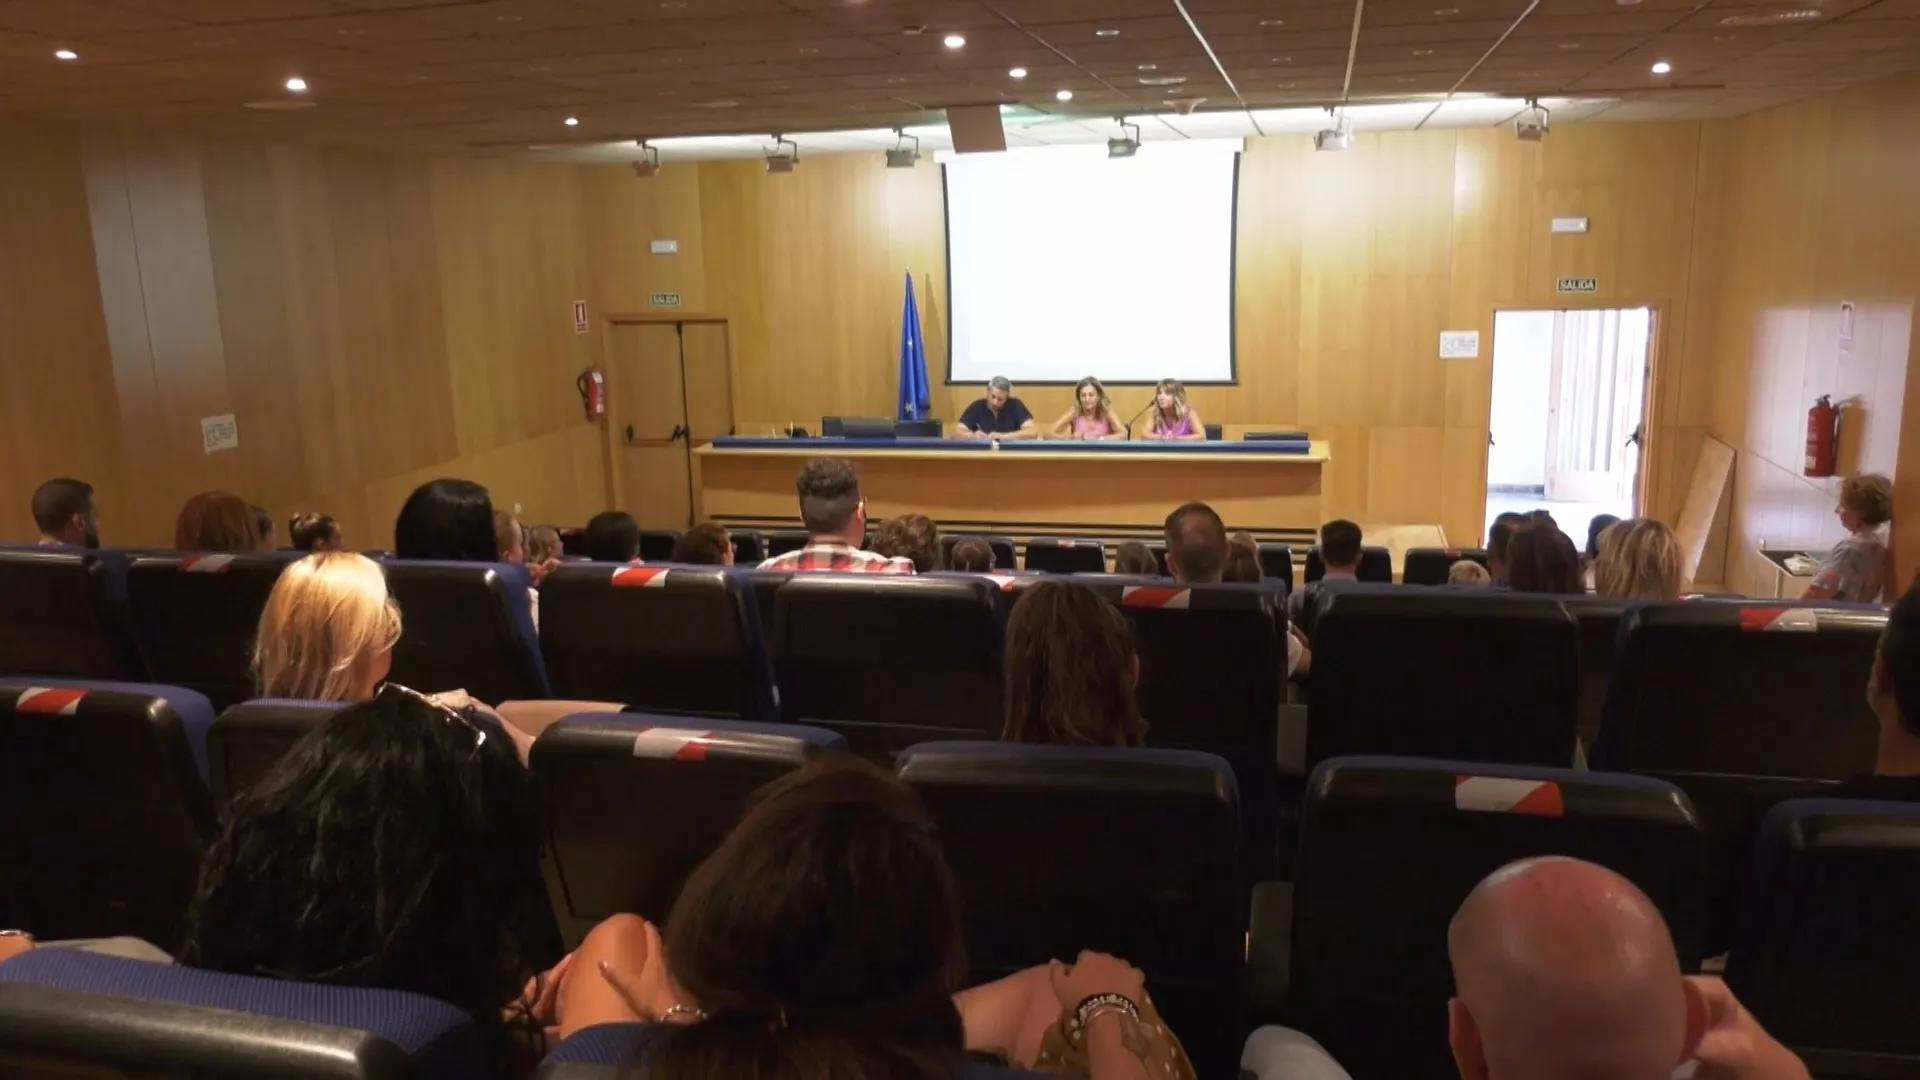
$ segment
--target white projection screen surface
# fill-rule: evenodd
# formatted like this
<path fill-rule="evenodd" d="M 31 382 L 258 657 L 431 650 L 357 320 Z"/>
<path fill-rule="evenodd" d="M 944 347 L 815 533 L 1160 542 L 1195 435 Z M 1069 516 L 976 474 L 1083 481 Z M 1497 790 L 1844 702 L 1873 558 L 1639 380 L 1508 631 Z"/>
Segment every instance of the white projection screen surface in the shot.
<path fill-rule="evenodd" d="M 1072 382 L 1090 374 L 1109 382 L 1150 382 L 1169 377 L 1193 383 L 1233 381 L 1233 311 L 1235 192 L 1240 140 L 1197 140 L 1177 143 L 1148 143 L 1132 158 L 1108 159 L 1105 146 L 1044 147 L 948 157 L 945 167 L 951 323 L 950 381 L 966 383 L 1001 375 L 1020 382 Z"/>

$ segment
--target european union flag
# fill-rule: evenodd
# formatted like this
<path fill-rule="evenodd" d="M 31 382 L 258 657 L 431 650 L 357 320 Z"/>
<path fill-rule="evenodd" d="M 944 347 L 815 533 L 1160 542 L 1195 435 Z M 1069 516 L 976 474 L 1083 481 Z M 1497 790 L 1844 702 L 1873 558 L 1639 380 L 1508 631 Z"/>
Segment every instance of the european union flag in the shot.
<path fill-rule="evenodd" d="M 909 272 L 906 276 L 899 367 L 899 390 L 897 420 L 916 420 L 929 418 L 931 405 L 925 353 L 912 278 Z"/>

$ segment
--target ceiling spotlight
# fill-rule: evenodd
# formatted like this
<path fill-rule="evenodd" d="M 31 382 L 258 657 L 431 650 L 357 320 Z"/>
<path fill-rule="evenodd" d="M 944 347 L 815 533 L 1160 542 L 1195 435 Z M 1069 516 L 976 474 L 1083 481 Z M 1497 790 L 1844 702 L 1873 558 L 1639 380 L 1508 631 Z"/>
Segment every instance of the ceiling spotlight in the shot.
<path fill-rule="evenodd" d="M 1109 138 L 1107 145 L 1109 159 L 1129 158 L 1135 155 L 1140 147 L 1139 126 L 1128 122 L 1124 116 L 1119 116 L 1114 119 L 1122 131 L 1121 137 Z"/>
<path fill-rule="evenodd" d="M 918 136 L 908 136 L 902 128 L 896 128 L 897 143 L 895 147 L 886 151 L 886 164 L 888 169 L 910 169 L 915 167 L 920 157 Z"/>
<path fill-rule="evenodd" d="M 635 140 L 641 152 L 641 158 L 633 163 L 634 173 L 637 179 L 649 179 L 657 175 L 661 167 L 660 153 L 657 148 L 653 147 L 644 138 Z"/>
<path fill-rule="evenodd" d="M 54 53 L 56 59 L 69 62 L 77 60 L 79 57 L 78 53 L 72 50 L 63 48 L 58 50 Z"/>
<path fill-rule="evenodd" d="M 1095 31 L 1095 36 L 1103 38 L 1110 38 L 1119 36 L 1121 32 L 1117 29 L 1107 28 L 1103 28 Z"/>
<path fill-rule="evenodd" d="M 1136 70 L 1142 72 L 1151 72 L 1157 70 L 1157 64 L 1151 63 L 1142 63 L 1137 65 Z"/>
<path fill-rule="evenodd" d="M 563 122 L 565 126 L 572 127 L 576 127 L 580 124 L 580 120 L 576 117 L 570 116 L 565 118 Z"/>
<path fill-rule="evenodd" d="M 1525 142 L 1541 142 L 1549 132 L 1548 110 L 1541 106 L 1536 98 L 1528 98 L 1526 108 L 1515 118 L 1515 132 L 1518 139 Z"/>
<path fill-rule="evenodd" d="M 1058 101 L 1063 102 L 1067 102 L 1072 100 L 1074 96 L 1073 90 L 1063 89 L 1057 92 L 1055 96 Z"/>
<path fill-rule="evenodd" d="M 1671 72 L 1672 68 L 1670 63 L 1663 60 L 1654 63 L 1651 68 L 1652 73 L 1658 75 L 1665 75 Z"/>
<path fill-rule="evenodd" d="M 1014 67 L 1007 72 L 1009 77 L 1015 79 L 1022 79 L 1026 78 L 1028 74 L 1028 70 L 1023 67 Z"/>
<path fill-rule="evenodd" d="M 1438 17 L 1450 17 L 1460 14 L 1460 8 L 1449 7 L 1445 8 L 1435 9 L 1434 15 Z"/>
<path fill-rule="evenodd" d="M 1278 18 L 1264 19 L 1259 21 L 1258 25 L 1262 27 L 1278 27 L 1284 25 L 1285 20 Z"/>
<path fill-rule="evenodd" d="M 1327 111 L 1334 122 L 1332 127 L 1317 132 L 1313 138 L 1316 151 L 1344 151 L 1350 149 L 1352 144 L 1352 127 L 1350 118 L 1343 114 L 1337 113 L 1330 107 Z"/>
<path fill-rule="evenodd" d="M 945 37 L 943 42 L 946 48 L 953 50 L 963 48 L 966 44 L 966 38 L 959 34 L 950 34 Z"/>
<path fill-rule="evenodd" d="M 294 76 L 286 79 L 284 85 L 286 90 L 296 93 L 302 93 L 308 90 L 308 84 L 304 79 L 298 76 Z"/>
<path fill-rule="evenodd" d="M 775 134 L 775 145 L 766 151 L 766 168 L 769 173 L 791 173 L 795 170 L 799 161 L 799 148 L 796 143 L 786 139 L 781 134 Z M 790 148 L 787 152 L 783 152 L 783 148 Z"/>

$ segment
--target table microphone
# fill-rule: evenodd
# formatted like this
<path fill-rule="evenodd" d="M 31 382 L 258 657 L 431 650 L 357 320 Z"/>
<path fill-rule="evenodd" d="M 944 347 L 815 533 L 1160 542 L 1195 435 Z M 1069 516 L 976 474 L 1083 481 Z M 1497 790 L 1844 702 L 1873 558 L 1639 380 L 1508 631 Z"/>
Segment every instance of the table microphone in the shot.
<path fill-rule="evenodd" d="M 1158 394 L 1156 393 L 1155 397 L 1148 402 L 1125 426 L 1127 432 L 1127 436 L 1131 441 L 1134 424 L 1149 411 L 1153 409 L 1157 403 Z"/>

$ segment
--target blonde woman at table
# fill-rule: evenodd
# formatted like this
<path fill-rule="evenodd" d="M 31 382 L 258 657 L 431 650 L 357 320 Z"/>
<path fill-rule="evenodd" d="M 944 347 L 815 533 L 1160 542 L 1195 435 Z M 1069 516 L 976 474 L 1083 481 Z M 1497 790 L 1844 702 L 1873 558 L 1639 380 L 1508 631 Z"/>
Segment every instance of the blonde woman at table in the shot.
<path fill-rule="evenodd" d="M 1062 416 L 1049 431 L 1049 438 L 1093 441 L 1124 438 L 1124 428 L 1112 415 L 1110 401 L 1102 383 L 1096 377 L 1088 376 L 1075 385 L 1076 407 Z"/>
<path fill-rule="evenodd" d="M 1201 441 L 1205 439 L 1205 428 L 1199 415 L 1187 402 L 1184 386 L 1179 380 L 1165 379 L 1157 383 L 1155 398 L 1146 432 L 1140 437 L 1144 440 L 1163 441 Z"/>

